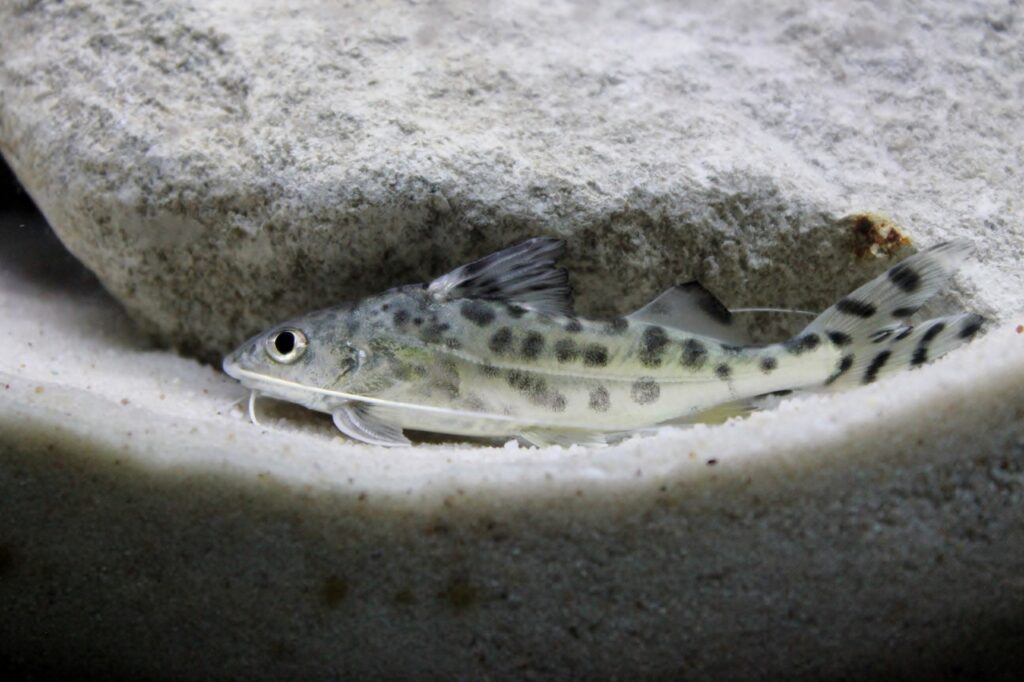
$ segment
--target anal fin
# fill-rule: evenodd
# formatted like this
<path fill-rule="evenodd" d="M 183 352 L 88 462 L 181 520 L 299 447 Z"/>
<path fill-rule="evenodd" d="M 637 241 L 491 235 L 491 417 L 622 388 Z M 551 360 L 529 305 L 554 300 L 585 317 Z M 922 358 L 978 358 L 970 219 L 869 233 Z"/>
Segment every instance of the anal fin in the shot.
<path fill-rule="evenodd" d="M 342 433 L 351 438 L 367 444 L 389 447 L 407 446 L 412 444 L 404 435 L 401 427 L 386 421 L 376 414 L 372 406 L 362 403 L 345 403 L 333 411 L 333 423 Z"/>
<path fill-rule="evenodd" d="M 721 404 L 703 411 L 695 415 L 691 418 L 695 423 L 714 424 L 723 423 L 734 418 L 744 418 L 748 416 L 757 409 L 756 403 L 749 399 L 744 399 Z"/>
<path fill-rule="evenodd" d="M 536 447 L 544 447 L 555 445 L 566 447 L 577 445 L 600 447 L 608 446 L 608 433 L 582 430 L 547 430 L 537 429 L 520 433 L 521 438 Z"/>

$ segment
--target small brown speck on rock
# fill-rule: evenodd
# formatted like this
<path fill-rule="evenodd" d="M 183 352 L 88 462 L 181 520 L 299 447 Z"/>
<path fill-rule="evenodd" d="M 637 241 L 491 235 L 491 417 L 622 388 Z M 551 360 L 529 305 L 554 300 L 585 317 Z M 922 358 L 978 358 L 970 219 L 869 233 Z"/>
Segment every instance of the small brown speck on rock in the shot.
<path fill-rule="evenodd" d="M 911 240 L 891 219 L 876 213 L 865 212 L 847 216 L 840 220 L 840 224 L 846 226 L 850 229 L 852 238 L 852 250 L 858 258 L 871 258 L 890 257 L 903 247 L 911 245 Z"/>

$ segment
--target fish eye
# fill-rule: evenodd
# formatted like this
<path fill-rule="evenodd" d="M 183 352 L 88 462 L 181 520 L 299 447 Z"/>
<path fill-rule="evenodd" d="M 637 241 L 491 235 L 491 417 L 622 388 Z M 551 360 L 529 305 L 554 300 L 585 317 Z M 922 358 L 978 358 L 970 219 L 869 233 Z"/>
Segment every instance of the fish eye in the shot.
<path fill-rule="evenodd" d="M 304 333 L 297 329 L 284 329 L 268 337 L 266 343 L 266 351 L 270 358 L 280 363 L 287 364 L 293 363 L 303 355 L 307 347 L 308 341 Z"/>

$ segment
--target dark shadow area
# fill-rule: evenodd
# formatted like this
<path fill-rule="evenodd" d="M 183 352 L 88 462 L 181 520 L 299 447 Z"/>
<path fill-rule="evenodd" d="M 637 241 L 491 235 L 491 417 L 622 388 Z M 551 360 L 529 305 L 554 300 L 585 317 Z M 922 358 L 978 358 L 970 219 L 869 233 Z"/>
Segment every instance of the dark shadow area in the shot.
<path fill-rule="evenodd" d="M 18 278 L 47 290 L 64 290 L 70 295 L 88 294 L 109 297 L 96 277 L 69 252 L 50 227 L 5 161 L 0 156 L 0 269 L 14 273 Z"/>
<path fill-rule="evenodd" d="M 281 492 L 255 483 L 227 497 L 239 484 L 212 471 L 177 480 L 145 469 L 126 477 L 119 462 L 97 469 L 88 440 L 50 443 L 49 433 L 26 434 L 30 449 L 14 470 L 33 484 L 11 489 L 12 508 L 25 511 L 17 518 L 0 519 L 0 548 L 7 547 L 6 565 L 0 563 L 0 595 L 8 579 L 7 623 L 18 622 L 16 636 L 0 637 L 0 670 L 21 679 L 193 679 L 207 675 L 220 659 L 223 679 L 242 679 L 258 668 L 261 679 L 302 679 L 331 672 L 340 679 L 409 678 L 408 657 L 388 657 L 393 641 L 420 648 L 418 676 L 429 679 L 488 677 L 494 679 L 725 679 L 731 664 L 685 648 L 685 638 L 653 619 L 636 620 L 639 631 L 580 638 L 576 631 L 534 631 L 533 613 L 560 601 L 567 613 L 593 613 L 597 603 L 608 609 L 595 625 L 609 623 L 648 594 L 643 583 L 613 578 L 634 561 L 652 562 L 672 536 L 668 529 L 651 533 L 650 542 L 628 554 L 595 559 L 577 539 L 603 535 L 611 547 L 644 528 L 645 509 L 578 517 L 566 535 L 556 529 L 570 565 L 588 565 L 598 581 L 616 586 L 607 593 L 562 589 L 557 565 L 520 607 L 509 606 L 507 591 L 518 589 L 498 568 L 537 548 L 524 530 L 551 513 L 529 505 L 500 509 L 483 517 L 446 512 L 411 523 L 402 512 L 381 511 L 370 538 L 350 543 L 361 530 L 362 500 L 326 492 Z M 1021 666 L 1021 620 L 1003 613 L 950 613 L 963 622 L 950 628 L 909 608 L 904 639 L 848 642 L 849 651 L 836 651 L 830 623 L 811 622 L 798 630 L 782 610 L 769 622 L 752 621 L 750 628 L 763 628 L 764 643 L 745 635 L 737 645 L 737 657 L 764 658 L 758 676 L 745 664 L 746 680 L 1012 680 Z M 648 668 L 627 674 L 615 666 L 614 643 L 652 647 Z M 786 649 L 804 638 L 820 639 L 821 659 L 787 661 Z M 35 490 L 67 490 L 56 511 L 26 503 Z M 674 671 L 663 642 L 680 641 L 679 659 L 697 668 Z M 105 529 L 84 554 L 62 550 L 99 528 Z M 437 534 L 450 535 L 460 558 L 430 549 Z M 121 505 L 96 505 L 97 497 L 134 501 L 135 514 L 123 514 Z M 192 661 L 180 647 L 190 639 L 203 643 L 203 654 Z M 43 450 L 62 465 L 37 469 L 29 465 Z M 999 554 L 998 546 L 978 542 L 979 561 L 990 561 Z M 387 636 L 369 642 L 362 636 L 375 623 L 385 623 Z M 742 590 L 722 598 L 739 606 L 756 606 Z M 489 650 L 486 660 L 465 643 L 479 638 Z M 95 627 L 64 630 L 68 622 L 82 622 L 91 613 Z M 171 529 L 154 542 L 139 542 L 156 527 Z M 714 546 L 695 550 L 697 560 L 713 561 Z M 50 521 L 45 534 L 29 535 L 42 516 Z M 675 605 L 664 622 L 690 618 Z M 501 627 L 477 624 L 483 614 L 492 624 L 502 612 Z M 764 559 L 790 566 L 783 552 Z M 420 627 L 426 617 L 437 621 L 426 635 Z M 818 530 L 823 533 L 835 520 L 822 516 Z M 682 519 L 689 515 L 684 501 L 675 513 Z M 679 589 L 699 587 L 686 578 Z M 206 594 L 200 600 L 182 584 Z M 101 596 L 88 588 L 103 584 Z M 274 591 L 280 599 L 260 599 Z"/>
<path fill-rule="evenodd" d="M 0 211 L 26 211 L 31 212 L 36 211 L 36 207 L 11 170 L 4 159 L 0 155 Z"/>

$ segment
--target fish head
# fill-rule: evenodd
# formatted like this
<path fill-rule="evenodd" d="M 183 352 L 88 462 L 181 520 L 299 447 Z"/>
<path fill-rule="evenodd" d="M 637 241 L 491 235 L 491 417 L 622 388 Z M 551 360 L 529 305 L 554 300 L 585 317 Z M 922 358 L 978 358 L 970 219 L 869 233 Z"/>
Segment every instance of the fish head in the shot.
<path fill-rule="evenodd" d="M 352 382 L 366 361 L 366 352 L 360 347 L 356 336 L 359 317 L 353 307 L 347 305 L 316 312 L 278 324 L 250 338 L 225 357 L 222 365 L 225 373 L 238 380 L 246 387 L 267 396 L 300 404 L 313 409 L 329 411 L 329 405 L 338 400 L 331 392 L 343 392 Z"/>

